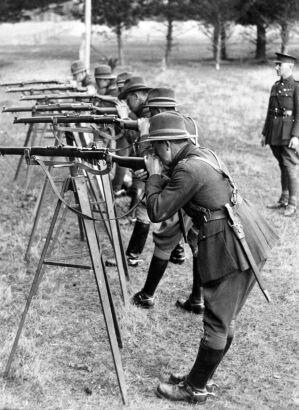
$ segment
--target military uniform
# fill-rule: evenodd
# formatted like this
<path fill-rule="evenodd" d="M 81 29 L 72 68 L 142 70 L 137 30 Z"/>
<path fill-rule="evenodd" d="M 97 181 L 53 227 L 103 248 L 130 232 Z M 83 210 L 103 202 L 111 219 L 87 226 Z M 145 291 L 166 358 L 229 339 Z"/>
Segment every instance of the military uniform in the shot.
<path fill-rule="evenodd" d="M 267 115 L 262 133 L 265 138 L 265 144 L 269 144 L 272 152 L 278 162 L 281 173 L 281 182 L 282 194 L 277 204 L 267 206 L 271 208 L 283 207 L 289 205 L 296 207 L 297 199 L 297 183 L 296 166 L 299 162 L 299 158 L 294 149 L 288 147 L 292 137 L 299 137 L 299 85 L 291 75 L 287 78 L 282 78 L 272 86 L 270 96 Z M 283 58 L 280 59 L 284 62 Z"/>
<path fill-rule="evenodd" d="M 225 205 L 230 205 L 243 225 L 248 245 L 256 263 L 260 268 L 264 264 L 277 237 L 265 220 L 251 204 L 241 197 L 232 181 L 226 168 L 213 152 L 205 148 L 198 148 L 186 141 L 184 145 L 180 143 L 176 156 L 170 160 L 170 179 L 165 179 L 161 174 L 152 174 L 146 184 L 147 208 L 150 219 L 155 223 L 168 219 L 181 208 L 191 217 L 194 224 L 198 229 L 198 262 L 200 278 L 203 285 L 205 308 L 203 318 L 204 332 L 196 360 L 189 374 L 184 378 L 183 383 L 175 386 L 163 383 L 158 386 L 157 393 L 172 400 L 181 400 L 203 402 L 208 397 L 207 384 L 231 344 L 233 338 L 235 321 L 255 282 L 255 278 L 246 254 L 229 223 Z M 184 130 L 183 120 L 162 112 L 151 119 L 149 141 L 167 141 L 187 139 L 188 135 Z"/>

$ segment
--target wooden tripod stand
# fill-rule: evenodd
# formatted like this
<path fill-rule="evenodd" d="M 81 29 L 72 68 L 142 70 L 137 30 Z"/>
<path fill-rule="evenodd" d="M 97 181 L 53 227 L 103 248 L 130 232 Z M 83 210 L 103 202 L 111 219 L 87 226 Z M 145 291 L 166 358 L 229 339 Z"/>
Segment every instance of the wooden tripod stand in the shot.
<path fill-rule="evenodd" d="M 97 289 L 102 308 L 112 355 L 123 403 L 125 404 L 127 400 L 127 393 L 120 353 L 120 349 L 122 346 L 122 341 L 108 282 L 103 260 L 101 244 L 100 244 L 94 221 L 86 218 L 81 218 L 83 225 L 90 256 L 91 265 L 77 264 L 68 262 L 55 261 L 49 257 L 49 248 L 52 236 L 54 232 L 58 217 L 62 207 L 65 194 L 70 190 L 73 192 L 75 201 L 79 208 L 80 212 L 92 218 L 92 210 L 88 195 L 87 185 L 85 176 L 79 173 L 77 166 L 71 168 L 71 175 L 64 181 L 60 195 L 55 208 L 53 216 L 41 255 L 21 319 L 5 370 L 4 377 L 8 376 L 26 318 L 31 303 L 33 298 L 37 292 L 43 276 L 43 265 L 50 265 L 68 267 L 76 267 L 82 269 L 92 269 L 94 273 Z M 121 285 L 123 298 L 126 304 L 128 299 L 125 277 L 121 277 Z"/>

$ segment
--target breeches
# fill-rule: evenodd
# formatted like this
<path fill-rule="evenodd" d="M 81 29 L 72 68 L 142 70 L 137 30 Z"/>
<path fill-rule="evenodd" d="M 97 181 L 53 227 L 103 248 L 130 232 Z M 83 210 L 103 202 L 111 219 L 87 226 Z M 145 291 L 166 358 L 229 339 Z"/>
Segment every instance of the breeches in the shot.
<path fill-rule="evenodd" d="M 145 191 L 144 192 L 145 187 L 145 183 L 133 177 L 132 185 L 132 189 L 134 190 L 136 197 L 137 201 L 143 200 L 137 205 L 135 214 L 137 221 L 138 221 L 145 224 L 151 224 L 151 222 L 148 215 L 146 206 Z"/>
<path fill-rule="evenodd" d="M 154 255 L 159 258 L 165 260 L 169 260 L 172 251 L 178 244 L 182 240 L 183 235 L 179 218 L 178 213 L 176 213 L 170 218 L 165 221 L 161 222 L 160 227 L 153 232 L 153 238 L 155 245 Z M 190 232 L 189 231 L 192 225 L 191 218 L 186 215 L 183 210 L 183 216 L 184 224 L 186 232 Z M 195 242 L 197 245 L 197 235 L 195 238 Z"/>
<path fill-rule="evenodd" d="M 282 192 L 289 192 L 289 196 L 296 199 L 297 193 L 297 171 L 296 166 L 299 162 L 299 159 L 294 150 L 291 149 L 286 146 L 270 146 L 273 154 L 277 160 L 281 171 L 281 182 Z"/>
<path fill-rule="evenodd" d="M 237 317 L 247 298 L 255 283 L 255 278 L 251 269 L 242 272 L 237 271 L 220 282 L 220 283 L 210 287 L 203 287 L 205 309 L 203 319 L 204 330 L 203 343 L 210 348 L 218 350 L 224 349 L 228 337 L 233 337 L 235 328 L 235 322 Z"/>

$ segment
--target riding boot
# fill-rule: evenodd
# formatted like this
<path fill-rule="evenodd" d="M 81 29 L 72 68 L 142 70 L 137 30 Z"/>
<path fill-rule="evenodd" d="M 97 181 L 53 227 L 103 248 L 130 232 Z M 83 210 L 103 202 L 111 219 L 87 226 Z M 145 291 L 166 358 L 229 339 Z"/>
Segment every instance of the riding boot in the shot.
<path fill-rule="evenodd" d="M 204 305 L 202 293 L 201 282 L 198 267 L 198 261 L 196 256 L 193 256 L 193 280 L 192 291 L 190 295 L 187 299 L 181 298 L 177 299 L 176 306 L 177 306 L 189 312 L 192 312 L 196 314 L 202 314 L 204 310 Z"/>
<path fill-rule="evenodd" d="M 145 284 L 142 290 L 138 292 L 133 296 L 132 300 L 132 304 L 133 304 L 142 308 L 148 308 L 153 307 L 155 302 L 154 299 L 154 294 L 159 283 L 166 269 L 168 264 L 168 260 L 164 260 L 157 257 L 153 255 L 150 265 Z"/>
<path fill-rule="evenodd" d="M 192 291 L 190 297 L 190 299 L 194 302 L 201 302 L 203 305 L 203 296 L 202 294 L 201 281 L 198 266 L 198 260 L 196 256 L 193 256 L 193 280 Z"/>
<path fill-rule="evenodd" d="M 197 389 L 204 389 L 207 383 L 210 379 L 217 366 L 219 365 L 223 357 L 224 349 L 219 350 L 213 349 L 205 345 L 201 342 L 196 360 L 189 374 L 187 375 L 186 380 L 187 384 Z"/>
<path fill-rule="evenodd" d="M 233 337 L 228 337 L 227 340 L 226 345 L 224 349 L 222 359 L 225 356 L 231 345 L 233 340 Z M 219 363 L 218 363 L 216 367 L 214 369 L 211 375 L 209 380 L 211 380 L 213 377 L 215 373 Z"/>
<path fill-rule="evenodd" d="M 180 243 L 178 243 L 176 247 L 172 250 L 169 261 L 172 263 L 176 264 L 180 264 L 179 265 L 184 263 L 186 258 L 185 257 L 185 253 L 184 246 Z"/>
<path fill-rule="evenodd" d="M 143 290 L 147 295 L 152 296 L 153 296 L 159 283 L 163 276 L 168 264 L 168 260 L 164 260 L 159 258 L 154 255 L 153 256 L 150 265 L 145 284 L 143 288 Z"/>
<path fill-rule="evenodd" d="M 143 250 L 145 245 L 146 241 L 150 228 L 150 224 L 143 223 L 137 220 L 134 227 L 126 252 L 126 254 L 128 257 L 128 264 L 131 266 L 136 266 L 138 265 L 139 257 Z"/>

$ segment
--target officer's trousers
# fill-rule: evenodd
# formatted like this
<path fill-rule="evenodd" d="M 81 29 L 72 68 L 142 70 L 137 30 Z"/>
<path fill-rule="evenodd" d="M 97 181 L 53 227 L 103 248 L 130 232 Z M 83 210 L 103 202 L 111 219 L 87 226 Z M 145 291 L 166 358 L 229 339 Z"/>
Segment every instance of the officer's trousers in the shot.
<path fill-rule="evenodd" d="M 281 171 L 281 182 L 282 196 L 284 197 L 280 199 L 293 205 L 296 205 L 297 199 L 297 171 L 296 166 L 299 162 L 299 159 L 294 150 L 286 146 L 270 146 L 271 150 L 273 154 L 277 160 Z"/>
<path fill-rule="evenodd" d="M 203 315 L 204 333 L 202 341 L 207 347 L 218 350 L 224 349 L 228 338 L 234 337 L 235 322 L 246 300 L 256 281 L 252 269 L 244 271 L 237 271 L 225 278 L 217 284 L 210 287 L 204 287 L 203 289 L 205 310 Z"/>

